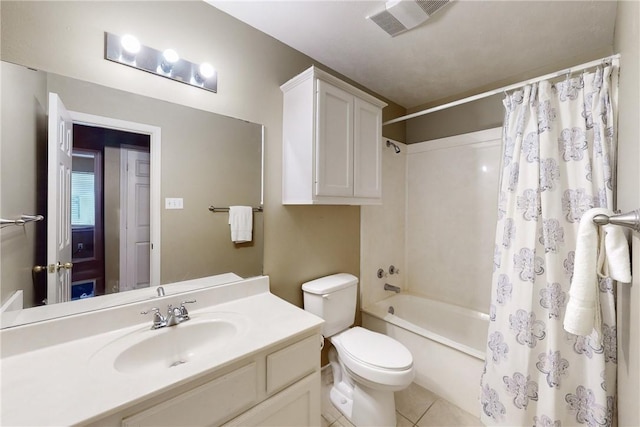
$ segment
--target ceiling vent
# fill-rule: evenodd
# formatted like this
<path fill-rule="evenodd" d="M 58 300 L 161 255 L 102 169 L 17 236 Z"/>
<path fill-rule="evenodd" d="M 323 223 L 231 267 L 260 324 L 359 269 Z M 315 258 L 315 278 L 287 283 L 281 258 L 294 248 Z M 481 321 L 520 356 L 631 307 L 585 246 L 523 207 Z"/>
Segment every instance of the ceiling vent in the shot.
<path fill-rule="evenodd" d="M 385 10 L 376 14 L 367 17 L 391 36 L 395 36 L 415 27 L 424 22 L 431 16 L 452 0 L 390 0 L 385 3 Z"/>

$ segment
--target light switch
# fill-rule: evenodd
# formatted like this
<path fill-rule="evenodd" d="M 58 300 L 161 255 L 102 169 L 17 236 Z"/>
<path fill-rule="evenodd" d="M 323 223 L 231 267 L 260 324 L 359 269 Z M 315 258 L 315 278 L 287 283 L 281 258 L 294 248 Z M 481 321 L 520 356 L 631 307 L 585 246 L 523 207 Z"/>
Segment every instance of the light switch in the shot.
<path fill-rule="evenodd" d="M 165 198 L 165 209 L 183 209 L 183 198 Z"/>

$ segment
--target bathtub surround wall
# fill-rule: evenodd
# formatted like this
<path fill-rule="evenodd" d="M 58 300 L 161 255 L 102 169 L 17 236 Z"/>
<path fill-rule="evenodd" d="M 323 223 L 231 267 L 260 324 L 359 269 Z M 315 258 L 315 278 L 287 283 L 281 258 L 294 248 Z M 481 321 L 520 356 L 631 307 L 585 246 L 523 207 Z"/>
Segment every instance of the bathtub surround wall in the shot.
<path fill-rule="evenodd" d="M 254 122 L 265 125 L 265 150 L 264 273 L 270 275 L 273 293 L 302 307 L 301 283 L 317 277 L 337 272 L 360 273 L 360 208 L 350 206 L 281 206 L 282 132 L 282 95 L 279 86 L 314 63 L 312 59 L 201 1 L 115 2 L 42 2 L 2 1 L 0 5 L 2 41 L 0 54 L 3 60 L 118 89 Z M 180 47 L 180 54 L 195 61 L 210 60 L 219 72 L 218 94 L 210 93 L 103 60 L 104 31 L 120 34 L 134 32 L 145 45 L 162 46 L 171 43 Z M 403 115 L 406 109 L 387 101 L 391 105 L 383 110 L 383 121 Z M 198 257 L 207 250 L 207 245 L 180 248 L 189 256 Z M 398 124 L 387 130 L 393 138 L 404 140 L 404 124 Z M 3 263 L 2 282 L 12 274 L 10 265 Z M 20 235 L 15 243 L 23 246 L 29 236 Z M 184 176 L 181 172 L 167 180 L 179 181 Z M 161 190 L 161 197 L 176 197 Z M 35 190 L 24 192 L 34 198 Z M 141 21 L 140 16 L 154 17 Z M 7 248 L 2 252 L 2 256 L 11 251 Z M 180 228 L 169 232 L 180 234 Z M 172 238 L 163 235 L 163 248 L 166 239 Z"/>
<path fill-rule="evenodd" d="M 494 229 L 490 226 L 496 219 L 498 174 L 501 148 L 501 128 L 489 130 L 408 145 L 407 163 L 407 266 L 408 288 L 413 293 L 485 313 L 489 303 L 491 276 L 491 260 L 484 255 L 493 253 Z"/>
<path fill-rule="evenodd" d="M 383 203 L 379 205 L 361 207 L 361 265 L 360 281 L 361 306 L 365 307 L 393 294 L 393 292 L 383 290 L 385 282 L 398 287 L 406 291 L 406 275 L 405 251 L 406 231 L 405 227 L 406 185 L 406 166 L 407 146 L 395 140 L 383 137 L 382 162 L 382 186 Z M 396 144 L 401 149 L 400 153 L 395 153 L 393 146 L 386 148 L 387 139 Z M 400 274 L 389 274 L 390 264 L 400 269 Z M 378 269 L 383 269 L 386 276 L 381 278 L 376 277 Z"/>
<path fill-rule="evenodd" d="M 392 149 L 383 151 L 383 205 L 362 207 L 362 247 L 370 250 L 363 251 L 361 264 L 362 306 L 366 307 L 391 295 L 383 289 L 384 283 L 399 285 L 403 291 L 460 306 L 480 312 L 488 312 L 491 281 L 491 262 L 478 254 L 493 253 L 494 226 L 486 226 L 495 222 L 497 199 L 497 171 L 499 166 L 501 129 L 488 130 L 409 145 L 401 145 L 402 153 L 394 154 Z M 391 261 L 400 268 L 400 274 L 377 279 L 376 272 L 379 266 L 385 269 Z"/>

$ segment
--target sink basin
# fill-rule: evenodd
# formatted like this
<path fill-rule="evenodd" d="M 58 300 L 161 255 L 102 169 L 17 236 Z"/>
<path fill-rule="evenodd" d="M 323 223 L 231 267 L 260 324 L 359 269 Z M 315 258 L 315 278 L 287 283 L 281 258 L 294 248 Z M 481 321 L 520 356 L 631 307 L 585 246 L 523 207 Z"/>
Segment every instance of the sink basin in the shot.
<path fill-rule="evenodd" d="M 219 351 L 228 345 L 230 341 L 242 334 L 245 328 L 243 319 L 234 319 L 232 315 L 221 318 L 214 316 L 203 316 L 189 320 L 178 325 L 154 330 L 147 328 L 130 333 L 113 341 L 98 351 L 92 361 L 93 364 L 110 364 L 117 371 L 124 373 L 150 373 L 178 367 L 207 357 Z"/>

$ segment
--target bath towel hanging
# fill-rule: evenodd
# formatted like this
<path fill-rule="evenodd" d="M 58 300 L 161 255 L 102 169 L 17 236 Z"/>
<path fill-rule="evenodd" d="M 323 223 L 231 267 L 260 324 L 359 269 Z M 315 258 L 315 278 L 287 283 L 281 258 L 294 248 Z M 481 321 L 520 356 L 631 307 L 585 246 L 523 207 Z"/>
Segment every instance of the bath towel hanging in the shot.
<path fill-rule="evenodd" d="M 229 211 L 229 221 L 231 236 L 231 240 L 235 243 L 242 243 L 252 241 L 253 208 L 250 206 L 230 206 Z"/>

